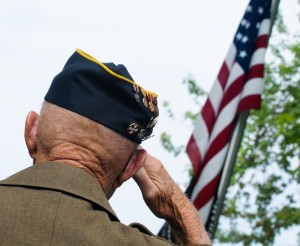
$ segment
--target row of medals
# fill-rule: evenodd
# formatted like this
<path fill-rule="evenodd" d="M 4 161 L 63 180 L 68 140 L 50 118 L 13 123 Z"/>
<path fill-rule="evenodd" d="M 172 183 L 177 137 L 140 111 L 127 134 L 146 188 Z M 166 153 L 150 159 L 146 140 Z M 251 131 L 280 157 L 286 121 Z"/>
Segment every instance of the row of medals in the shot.
<path fill-rule="evenodd" d="M 151 118 L 149 122 L 146 127 L 148 128 L 152 128 L 156 125 L 157 121 L 157 118 L 159 114 L 159 111 L 157 103 L 157 99 L 152 95 L 147 93 L 139 88 L 137 84 L 133 84 L 134 95 L 135 99 L 138 103 L 142 102 L 145 107 L 151 112 L 155 115 L 151 117 Z M 146 131 L 144 129 L 140 129 L 140 127 L 138 123 L 131 123 L 127 129 L 127 132 L 131 135 L 137 134 L 136 135 L 136 137 L 140 140 L 145 140 L 150 137 L 144 136 L 146 135 Z M 142 94 L 143 98 L 141 100 L 141 96 Z"/>

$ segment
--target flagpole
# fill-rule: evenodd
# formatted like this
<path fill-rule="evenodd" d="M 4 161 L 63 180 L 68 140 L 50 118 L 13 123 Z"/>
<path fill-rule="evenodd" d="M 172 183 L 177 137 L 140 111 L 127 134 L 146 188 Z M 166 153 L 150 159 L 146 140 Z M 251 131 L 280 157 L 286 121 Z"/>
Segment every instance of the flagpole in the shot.
<path fill-rule="evenodd" d="M 247 119 L 249 115 L 249 111 L 246 111 L 239 114 L 236 125 L 232 135 L 228 152 L 224 165 L 223 172 L 220 182 L 219 188 L 214 206 L 212 209 L 211 223 L 208 227 L 208 230 L 212 239 L 214 238 L 215 234 L 223 207 L 224 202 L 227 190 L 233 170 L 239 148 L 242 140 L 243 134 L 246 124 Z M 281 0 L 276 0 L 272 2 L 272 9 L 270 22 L 269 39 L 271 36 L 272 30 L 276 17 L 280 1 Z"/>

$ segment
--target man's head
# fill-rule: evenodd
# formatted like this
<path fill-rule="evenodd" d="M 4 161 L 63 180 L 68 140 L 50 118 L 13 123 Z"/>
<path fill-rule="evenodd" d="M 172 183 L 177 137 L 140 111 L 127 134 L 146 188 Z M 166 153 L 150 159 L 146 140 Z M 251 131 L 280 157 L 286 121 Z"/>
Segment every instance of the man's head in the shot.
<path fill-rule="evenodd" d="M 63 69 L 54 79 L 45 97 L 45 100 L 59 106 L 86 117 L 113 130 L 128 139 L 139 144 L 151 135 L 158 115 L 157 99 L 157 95 L 152 92 L 144 90 L 142 87 L 135 83 L 124 65 L 116 65 L 112 63 L 102 63 L 80 50 L 77 50 L 69 59 Z"/>
<path fill-rule="evenodd" d="M 113 194 L 114 190 L 133 175 L 143 164 L 147 152 L 137 149 L 138 144 L 150 135 L 155 124 L 158 113 L 154 93 L 150 94 L 133 82 L 125 67 L 118 68 L 120 73 L 110 73 L 103 68 L 98 61 L 83 53 L 76 52 L 69 60 L 63 70 L 54 80 L 45 98 L 40 117 L 35 111 L 28 114 L 25 127 L 25 139 L 30 155 L 36 164 L 46 161 L 55 161 L 77 166 L 95 176 L 102 186 L 105 194 L 109 197 Z M 149 108 L 149 101 L 154 108 Z"/>

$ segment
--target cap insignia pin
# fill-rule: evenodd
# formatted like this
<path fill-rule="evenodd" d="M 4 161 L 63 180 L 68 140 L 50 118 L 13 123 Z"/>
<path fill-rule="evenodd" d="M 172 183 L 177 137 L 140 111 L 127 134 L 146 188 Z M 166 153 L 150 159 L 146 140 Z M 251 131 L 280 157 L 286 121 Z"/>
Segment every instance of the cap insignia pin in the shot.
<path fill-rule="evenodd" d="M 141 129 L 138 133 L 136 137 L 141 140 L 143 140 L 145 138 L 146 132 L 144 129 Z"/>
<path fill-rule="evenodd" d="M 151 128 L 155 126 L 158 120 L 156 119 L 158 118 L 152 117 L 151 118 L 148 124 L 147 123 L 147 128 Z"/>
<path fill-rule="evenodd" d="M 139 94 L 137 93 L 134 94 L 135 99 L 139 104 L 141 100 Z"/>
<path fill-rule="evenodd" d="M 127 129 L 128 134 L 132 135 L 137 133 L 139 130 L 139 124 L 135 123 L 133 123 L 129 125 Z"/>
<path fill-rule="evenodd" d="M 146 108 L 148 108 L 148 102 L 146 97 L 143 97 L 143 103 Z"/>
<path fill-rule="evenodd" d="M 139 103 L 141 102 L 140 96 L 139 93 L 140 90 L 138 86 L 139 85 L 133 84 L 133 88 L 135 92 L 134 96 L 136 101 Z"/>
<path fill-rule="evenodd" d="M 159 115 L 159 111 L 158 106 L 156 106 L 154 112 L 155 116 L 158 117 Z"/>
<path fill-rule="evenodd" d="M 151 112 L 154 112 L 155 108 L 152 101 L 149 101 L 149 108 Z"/>

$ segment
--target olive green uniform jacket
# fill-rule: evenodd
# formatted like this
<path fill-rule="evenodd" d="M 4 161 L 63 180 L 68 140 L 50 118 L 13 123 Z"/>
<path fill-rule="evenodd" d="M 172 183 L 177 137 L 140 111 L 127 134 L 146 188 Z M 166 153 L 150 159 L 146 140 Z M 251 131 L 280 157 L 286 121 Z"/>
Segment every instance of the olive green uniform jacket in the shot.
<path fill-rule="evenodd" d="M 126 226 L 120 222 L 109 204 L 105 195 L 99 183 L 92 176 L 78 168 L 62 164 L 48 162 L 32 166 L 0 182 L 0 246 L 11 245 L 11 246 L 26 245 L 111 245 L 135 245 L 139 246 L 146 245 L 172 245 L 171 243 L 153 235 L 145 228 L 137 224 L 130 226 Z"/>

